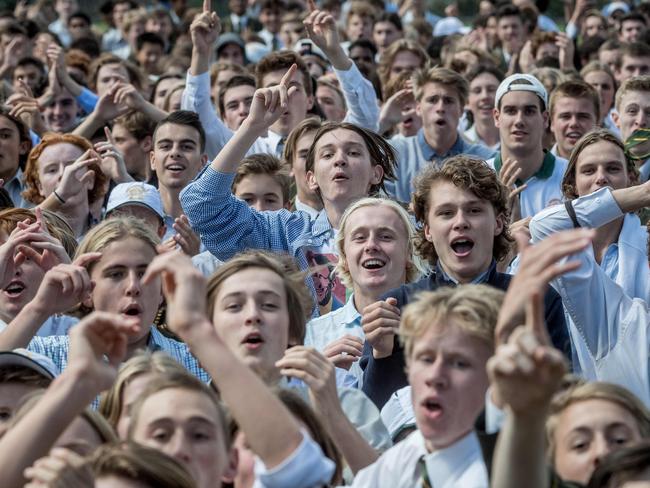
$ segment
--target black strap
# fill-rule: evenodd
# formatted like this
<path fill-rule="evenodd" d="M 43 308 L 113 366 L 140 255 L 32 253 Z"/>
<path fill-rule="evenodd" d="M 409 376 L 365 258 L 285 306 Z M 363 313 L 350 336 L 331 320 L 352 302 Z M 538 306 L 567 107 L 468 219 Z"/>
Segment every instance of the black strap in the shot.
<path fill-rule="evenodd" d="M 571 201 L 566 201 L 564 205 L 565 205 L 566 210 L 573 224 L 574 229 L 575 228 L 580 228 L 581 226 L 578 221 L 577 218 L 574 207 L 573 206 Z"/>

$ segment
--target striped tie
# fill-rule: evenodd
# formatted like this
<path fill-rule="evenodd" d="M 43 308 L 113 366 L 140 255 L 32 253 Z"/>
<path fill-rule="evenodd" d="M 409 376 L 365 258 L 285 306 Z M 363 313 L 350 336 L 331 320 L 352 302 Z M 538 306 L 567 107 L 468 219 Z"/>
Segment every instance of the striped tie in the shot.
<path fill-rule="evenodd" d="M 421 488 L 434 488 L 430 480 L 426 466 L 425 457 L 423 454 L 418 461 L 418 468 L 420 472 L 421 476 Z"/>

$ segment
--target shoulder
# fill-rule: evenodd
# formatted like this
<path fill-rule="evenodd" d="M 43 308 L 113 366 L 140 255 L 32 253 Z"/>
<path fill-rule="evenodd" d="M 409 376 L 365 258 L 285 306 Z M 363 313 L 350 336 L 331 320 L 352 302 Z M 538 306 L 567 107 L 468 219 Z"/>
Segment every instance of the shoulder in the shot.
<path fill-rule="evenodd" d="M 382 298 L 382 300 L 391 297 L 395 298 L 398 302 L 398 307 L 402 307 L 408 304 L 419 293 L 423 291 L 430 291 L 436 288 L 435 282 L 432 278 L 432 276 L 426 276 L 415 282 L 406 284 L 405 284 L 386 293 Z"/>

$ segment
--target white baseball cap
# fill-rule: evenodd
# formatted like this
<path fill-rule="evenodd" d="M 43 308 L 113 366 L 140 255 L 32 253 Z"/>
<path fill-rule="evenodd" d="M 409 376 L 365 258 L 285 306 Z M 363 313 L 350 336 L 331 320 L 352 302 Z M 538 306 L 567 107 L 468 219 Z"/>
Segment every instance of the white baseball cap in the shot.
<path fill-rule="evenodd" d="M 118 184 L 114 187 L 110 194 L 106 209 L 106 215 L 118 208 L 127 205 L 139 205 L 147 208 L 151 210 L 164 220 L 165 216 L 161 198 L 157 189 L 153 186 L 143 182 L 130 182 Z"/>
<path fill-rule="evenodd" d="M 10 351 L 0 351 L 0 367 L 20 366 L 30 369 L 43 376 L 49 379 L 54 379 L 60 373 L 57 367 L 49 357 L 21 348 Z"/>
<path fill-rule="evenodd" d="M 544 108 L 547 108 L 548 104 L 548 95 L 546 90 L 542 83 L 534 76 L 527 74 L 516 73 L 503 80 L 496 91 L 495 100 L 495 107 L 498 107 L 501 99 L 506 93 L 514 91 L 528 91 L 537 95 L 544 102 Z"/>
<path fill-rule="evenodd" d="M 607 4 L 602 8 L 602 13 L 605 17 L 609 17 L 617 11 L 621 11 L 625 14 L 630 13 L 630 6 L 626 3 L 622 1 L 614 1 Z"/>
<path fill-rule="evenodd" d="M 457 34 L 465 34 L 469 33 L 471 29 L 463 24 L 461 20 L 456 17 L 446 17 L 436 22 L 433 31 L 433 37 L 440 37 L 452 35 Z"/>

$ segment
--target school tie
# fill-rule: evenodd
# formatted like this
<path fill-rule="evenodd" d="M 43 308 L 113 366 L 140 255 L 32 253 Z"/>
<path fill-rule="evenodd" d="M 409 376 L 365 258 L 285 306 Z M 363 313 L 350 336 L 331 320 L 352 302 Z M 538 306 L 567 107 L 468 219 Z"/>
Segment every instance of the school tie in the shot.
<path fill-rule="evenodd" d="M 650 139 L 650 129 L 646 128 L 641 128 L 634 131 L 626 141 L 624 145 L 626 154 L 630 158 L 634 160 L 644 160 L 650 158 L 650 149 L 646 147 L 642 148 L 642 152 L 638 150 L 632 151 L 636 147 L 647 143 Z"/>
<path fill-rule="evenodd" d="M 281 159 L 283 157 L 283 153 L 287 138 L 286 136 L 282 136 L 279 141 L 276 147 L 276 156 Z"/>
<path fill-rule="evenodd" d="M 425 457 L 423 454 L 418 461 L 418 468 L 420 472 L 421 476 L 421 481 L 420 488 L 433 488 L 432 484 L 429 477 L 426 466 Z"/>

